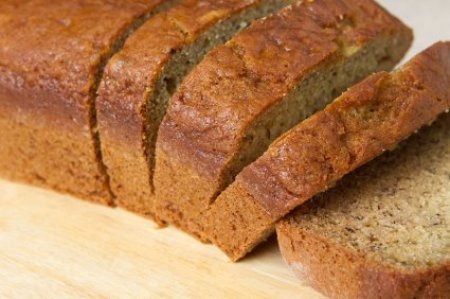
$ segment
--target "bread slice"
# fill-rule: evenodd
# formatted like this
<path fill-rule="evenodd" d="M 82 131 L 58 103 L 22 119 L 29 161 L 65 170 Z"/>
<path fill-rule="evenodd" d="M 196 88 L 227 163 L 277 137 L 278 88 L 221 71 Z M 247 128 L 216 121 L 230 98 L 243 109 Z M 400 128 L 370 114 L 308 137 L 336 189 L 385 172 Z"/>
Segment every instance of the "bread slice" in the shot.
<path fill-rule="evenodd" d="M 116 198 L 116 204 L 143 215 L 154 217 L 150 199 L 153 193 L 152 179 L 155 162 L 154 151 L 158 128 L 166 109 L 168 99 L 192 67 L 197 64 L 205 54 L 215 46 L 227 40 L 254 19 L 262 17 L 288 4 L 289 0 L 252 0 L 248 1 L 234 0 L 182 0 L 180 3 L 154 17 L 138 29 L 126 42 L 123 49 L 114 56 L 107 65 L 99 91 L 97 110 L 103 157 L 110 179 L 111 188 Z"/>
<path fill-rule="evenodd" d="M 322 108 L 334 97 L 346 88 L 374 71 L 392 68 L 401 58 L 410 45 L 412 37 L 411 31 L 399 21 L 370 0 L 317 0 L 313 1 L 301 1 L 268 18 L 254 23 L 226 44 L 213 50 L 190 74 L 171 100 L 168 111 L 161 125 L 156 150 L 156 169 L 154 182 L 156 190 L 156 211 L 160 217 L 205 240 L 201 233 L 203 221 L 200 216 L 214 201 L 217 196 L 245 166 L 261 155 L 275 138 L 315 111 Z"/>
<path fill-rule="evenodd" d="M 275 227 L 275 223 L 293 209 L 317 194 L 326 190 L 346 174 L 376 157 L 406 138 L 423 125 L 432 121 L 441 113 L 449 108 L 450 95 L 448 87 L 450 83 L 450 43 L 438 43 L 417 56 L 399 70 L 392 73 L 381 72 L 373 75 L 351 88 L 325 108 L 300 124 L 274 142 L 265 154 L 240 173 L 234 183 L 223 192 L 203 217 L 207 236 L 234 260 L 241 258 L 255 246 L 271 234 Z"/>
<path fill-rule="evenodd" d="M 450 294 L 450 114 L 444 114 L 436 122 L 408 140 L 393 152 L 386 154 L 345 178 L 335 188 L 312 200 L 277 225 L 279 243 L 283 256 L 299 277 L 331 298 L 448 298 Z"/>
<path fill-rule="evenodd" d="M 112 54 L 120 48 L 125 38 L 137 27 L 154 13 L 170 6 L 173 1 L 149 0 L 100 1 L 96 0 L 49 1 L 43 0 L 25 1 L 21 0 L 0 1 L 0 128 L 1 132 L 0 153 L 0 176 L 50 188 L 63 192 L 67 192 L 94 201 L 109 204 L 111 200 L 105 171 L 101 160 L 99 140 L 96 130 L 95 93 L 102 74 L 104 64 Z"/>

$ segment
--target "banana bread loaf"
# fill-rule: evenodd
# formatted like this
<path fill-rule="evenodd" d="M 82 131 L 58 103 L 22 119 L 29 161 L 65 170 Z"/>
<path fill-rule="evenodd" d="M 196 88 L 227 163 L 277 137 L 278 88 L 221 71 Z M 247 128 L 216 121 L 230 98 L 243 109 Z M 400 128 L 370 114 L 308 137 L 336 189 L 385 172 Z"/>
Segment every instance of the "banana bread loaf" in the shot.
<path fill-rule="evenodd" d="M 422 126 L 432 121 L 441 113 L 450 107 L 450 42 L 436 44 L 415 57 L 401 69 L 390 74 L 382 72 L 373 75 L 351 88 L 322 111 L 317 113 L 297 126 L 273 143 L 265 154 L 241 172 L 234 183 L 222 193 L 203 218 L 207 236 L 234 260 L 241 258 L 255 246 L 273 232 L 276 222 L 293 209 L 317 194 L 326 190 L 346 174 L 391 148 Z"/>
<path fill-rule="evenodd" d="M 392 68 L 401 58 L 411 43 L 412 35 L 409 29 L 371 0 L 316 0 L 312 1 L 301 1 L 268 18 L 254 23 L 226 44 L 213 50 L 187 77 L 177 93 L 172 97 L 167 113 L 161 125 L 156 150 L 156 169 L 154 181 L 156 192 L 155 210 L 160 217 L 203 239 L 200 213 L 206 210 L 224 188 L 230 183 L 241 169 L 261 155 L 275 138 L 315 111 L 322 108 L 332 99 L 350 85 L 355 83 L 374 71 Z"/>
<path fill-rule="evenodd" d="M 121 45 L 126 36 L 155 12 L 167 7 L 173 1 L 149 0 L 52 0 L 2 0 L 0 5 L 0 128 L 2 135 L 0 145 L 0 176 L 50 188 L 102 203 L 110 203 L 110 196 L 107 179 L 100 155 L 100 147 L 96 129 L 95 95 L 105 62 Z"/>
<path fill-rule="evenodd" d="M 450 114 L 444 114 L 430 127 L 426 128 L 405 142 L 393 152 L 386 154 L 345 178 L 333 189 L 310 201 L 277 225 L 279 245 L 284 258 L 300 278 L 331 298 L 449 298 L 450 292 Z"/>
<path fill-rule="evenodd" d="M 261 17 L 278 9 L 287 4 L 289 0 L 225 0 L 221 1 L 209 0 L 183 0 L 170 9 L 155 16 L 140 27 L 126 42 L 122 50 L 112 57 L 105 69 L 104 76 L 99 89 L 99 96 L 97 102 L 97 112 L 103 159 L 110 179 L 111 189 L 118 205 L 147 216 L 154 216 L 152 212 L 151 199 L 153 192 L 152 176 L 154 168 L 154 149 L 158 127 L 165 112 L 168 99 L 191 68 L 213 47 L 225 41 L 248 24 L 253 19 Z"/>

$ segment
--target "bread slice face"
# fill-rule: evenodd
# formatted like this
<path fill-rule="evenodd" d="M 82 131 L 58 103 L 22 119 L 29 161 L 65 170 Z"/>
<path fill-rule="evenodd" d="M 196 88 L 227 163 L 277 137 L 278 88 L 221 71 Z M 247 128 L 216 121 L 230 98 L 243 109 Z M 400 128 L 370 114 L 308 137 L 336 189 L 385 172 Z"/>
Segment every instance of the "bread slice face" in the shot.
<path fill-rule="evenodd" d="M 346 177 L 333 189 L 313 199 L 277 225 L 279 244 L 284 258 L 300 278 L 332 298 L 447 298 L 450 292 L 450 114 L 445 114 L 429 127 L 425 128 L 405 142 L 394 151 L 384 155 Z"/>
<path fill-rule="evenodd" d="M 102 163 L 98 135 L 96 129 L 95 102 L 97 89 L 105 63 L 111 55 L 120 48 L 124 40 L 137 27 L 154 13 L 166 8 L 172 1 L 151 0 L 115 1 L 80 0 L 66 1 L 49 1 L 41 0 L 27 1 L 14 0 L 1 2 L 0 51 L 0 129 L 2 133 L 2 140 L 0 144 L 0 175 L 6 178 L 38 185 L 73 194 L 79 197 L 107 204 L 111 203 L 107 177 Z"/>
<path fill-rule="evenodd" d="M 212 1 L 184 0 L 169 10 L 161 13 L 147 22 L 128 39 L 123 49 L 112 58 L 107 66 L 99 92 L 98 108 L 99 128 L 102 144 L 103 160 L 107 167 L 112 189 L 116 199 L 116 204 L 143 215 L 156 219 L 152 206 L 153 186 L 152 182 L 155 162 L 155 146 L 158 129 L 166 110 L 168 100 L 185 76 L 202 58 L 210 50 L 217 45 L 225 42 L 255 19 L 260 18 L 287 5 L 291 1 L 265 0 L 242 1 L 238 0 Z"/>
<path fill-rule="evenodd" d="M 278 220 L 314 196 L 328 189 L 345 175 L 390 149 L 409 136 L 422 126 L 432 121 L 441 113 L 449 108 L 450 60 L 450 43 L 437 43 L 414 58 L 399 70 L 392 73 L 381 72 L 370 76 L 363 81 L 352 87 L 324 109 L 309 118 L 285 134 L 272 144 L 266 153 L 239 174 L 235 182 L 223 192 L 203 217 L 205 234 L 233 260 L 241 258 L 272 233 Z"/>
<path fill-rule="evenodd" d="M 315 1 L 302 1 L 289 7 L 270 17 L 254 23 L 226 44 L 213 50 L 190 74 L 171 100 L 168 111 L 160 128 L 156 151 L 156 169 L 154 182 L 156 190 L 156 211 L 161 218 L 206 241 L 202 234 L 203 224 L 200 214 L 209 208 L 216 198 L 243 168 L 263 153 L 274 139 L 317 110 L 321 109 L 332 99 L 351 84 L 355 83 L 374 71 L 392 68 L 401 58 L 410 45 L 412 37 L 410 30 L 371 0 L 356 1 L 350 0 L 335 1 L 319 0 Z"/>

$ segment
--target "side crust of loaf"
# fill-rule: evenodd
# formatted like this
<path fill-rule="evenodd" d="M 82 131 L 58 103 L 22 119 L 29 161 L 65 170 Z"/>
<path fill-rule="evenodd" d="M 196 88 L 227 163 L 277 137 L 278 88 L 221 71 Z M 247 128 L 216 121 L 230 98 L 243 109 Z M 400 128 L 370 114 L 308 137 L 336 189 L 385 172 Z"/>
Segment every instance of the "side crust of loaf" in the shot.
<path fill-rule="evenodd" d="M 294 128 L 274 142 L 263 156 L 241 172 L 234 183 L 223 192 L 204 216 L 206 235 L 233 260 L 241 258 L 267 236 L 274 223 L 307 200 L 331 187 L 343 176 L 395 146 L 450 107 L 450 96 L 448 88 L 450 84 L 450 43 L 437 43 L 417 56 L 400 70 L 390 74 L 383 72 L 375 74 L 351 88 L 322 111 L 317 113 Z M 264 215 L 265 224 L 254 224 L 253 214 L 255 210 Z M 259 208 L 250 210 L 240 210 L 241 201 L 251 202 Z"/>
<path fill-rule="evenodd" d="M 0 48 L 0 127 L 2 131 L 0 175 L 7 178 L 54 189 L 96 202 L 107 204 L 111 204 L 111 195 L 109 191 L 108 180 L 101 157 L 99 140 L 96 127 L 95 98 L 104 65 L 111 55 L 120 48 L 123 41 L 129 34 L 155 11 L 163 9 L 172 2 L 159 0 L 110 2 L 100 1 L 43 1 L 14 1 L 2 1 L 0 9 L 5 16 L 2 20 L 1 44 L 6 46 Z"/>
<path fill-rule="evenodd" d="M 277 226 L 277 234 L 280 250 L 285 261 L 300 279 L 331 298 L 341 299 L 366 298 L 446 298 L 450 292 L 450 264 L 412 271 L 402 271 L 368 260 L 356 252 L 307 231 L 299 229 L 298 226 L 292 225 L 287 220 L 280 222 Z"/>
<path fill-rule="evenodd" d="M 154 159 L 154 149 L 159 125 L 165 113 L 168 99 L 177 88 L 184 77 L 201 59 L 209 50 L 229 39 L 254 19 L 262 17 L 290 3 L 286 0 L 259 0 L 243 1 L 237 0 L 215 1 L 183 0 L 180 3 L 154 17 L 141 26 L 127 41 L 123 49 L 112 58 L 106 68 L 102 83 L 99 90 L 97 109 L 102 146 L 103 159 L 108 171 L 116 205 L 155 219 L 152 207 Z"/>
<path fill-rule="evenodd" d="M 374 71 L 392 68 L 401 58 L 409 46 L 412 38 L 410 30 L 371 1 L 332 1 L 320 0 L 302 2 L 285 9 L 278 14 L 256 23 L 223 46 L 213 50 L 187 78 L 180 89 L 171 100 L 168 112 L 160 128 L 156 151 L 157 156 L 155 178 L 157 213 L 165 220 L 174 224 L 204 240 L 202 233 L 200 214 L 206 210 L 225 187 L 234 180 L 234 176 L 246 165 L 259 157 L 275 138 L 314 112 L 322 108 L 350 85 L 355 83 Z"/>

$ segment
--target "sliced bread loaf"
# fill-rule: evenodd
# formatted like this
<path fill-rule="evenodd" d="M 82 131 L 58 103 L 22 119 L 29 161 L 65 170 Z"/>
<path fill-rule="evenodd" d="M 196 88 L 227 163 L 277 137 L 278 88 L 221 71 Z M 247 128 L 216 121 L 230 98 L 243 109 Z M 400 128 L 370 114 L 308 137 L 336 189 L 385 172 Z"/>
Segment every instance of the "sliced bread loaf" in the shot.
<path fill-rule="evenodd" d="M 280 248 L 284 258 L 299 277 L 331 298 L 449 298 L 450 294 L 450 114 L 444 114 L 430 127 L 426 128 L 405 142 L 393 152 L 384 155 L 345 178 L 333 189 L 313 199 L 277 225 L 277 232 Z M 430 74 L 434 80 L 441 80 L 434 74 Z M 450 59 L 447 55 L 447 67 Z"/>
<path fill-rule="evenodd" d="M 122 50 L 112 57 L 105 69 L 104 76 L 99 89 L 99 96 L 97 102 L 97 113 L 103 158 L 110 179 L 111 189 L 116 199 L 116 204 L 141 214 L 154 217 L 150 199 L 153 193 L 152 177 L 155 163 L 154 150 L 158 128 L 166 109 L 168 99 L 184 77 L 190 70 L 211 48 L 227 40 L 254 19 L 262 17 L 286 5 L 289 0 L 252 0 L 248 1 L 234 0 L 182 0 L 180 3 L 154 17 L 141 26 L 126 42 Z"/>
<path fill-rule="evenodd" d="M 412 134 L 415 130 L 432 121 L 441 113 L 450 107 L 450 43 L 438 43 L 417 56 L 399 70 L 389 74 L 385 72 L 376 73 L 350 89 L 323 110 L 310 117 L 274 142 L 263 156 L 242 171 L 232 185 L 223 192 L 203 217 L 205 234 L 234 260 L 241 258 L 255 246 L 273 232 L 276 222 L 293 209 L 317 194 L 326 190 L 346 174 L 381 154 Z"/>
<path fill-rule="evenodd" d="M 201 238 L 202 222 L 199 214 L 208 208 L 241 169 L 261 155 L 275 138 L 315 111 L 322 108 L 335 96 L 339 94 L 346 88 L 374 71 L 392 68 L 401 58 L 411 43 L 412 35 L 409 29 L 371 0 L 316 0 L 312 1 L 301 1 L 264 20 L 257 21 L 226 44 L 213 50 L 190 74 L 171 100 L 168 111 L 161 125 L 156 150 L 156 169 L 154 182 L 156 190 L 156 211 L 160 217 Z"/>
<path fill-rule="evenodd" d="M 104 64 L 121 46 L 125 38 L 137 27 L 154 13 L 168 7 L 174 1 L 150 0 L 56 0 L 52 1 L 40 0 L 0 0 L 0 129 L 1 133 L 0 152 L 0 176 L 50 188 L 102 203 L 110 203 L 111 199 L 104 167 L 101 160 L 100 147 L 96 126 L 95 100 L 97 87 L 101 78 Z"/>

